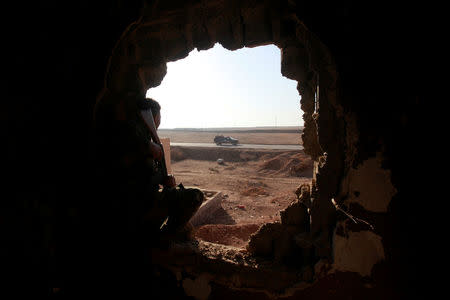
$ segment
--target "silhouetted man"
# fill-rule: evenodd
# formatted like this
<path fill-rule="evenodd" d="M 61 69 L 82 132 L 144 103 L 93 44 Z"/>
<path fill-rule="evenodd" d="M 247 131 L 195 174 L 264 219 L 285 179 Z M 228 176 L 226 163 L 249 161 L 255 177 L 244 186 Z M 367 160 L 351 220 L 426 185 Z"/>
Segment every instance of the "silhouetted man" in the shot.
<path fill-rule="evenodd" d="M 171 234 L 175 238 L 188 238 L 189 230 L 185 231 L 186 235 L 183 237 L 181 233 L 189 220 L 200 206 L 204 198 L 203 193 L 197 189 L 185 189 L 181 185 L 177 186 L 174 176 L 164 174 L 162 163 L 164 156 L 162 146 L 154 141 L 148 125 L 142 116 L 142 112 L 151 112 L 156 130 L 159 126 L 161 121 L 161 108 L 158 102 L 153 99 L 136 96 L 122 99 L 97 111 L 97 115 L 102 117 L 96 120 L 98 130 L 98 154 L 103 180 L 107 178 L 106 187 L 112 190 L 119 209 L 118 214 L 126 214 L 127 226 L 130 234 L 136 234 L 144 238 L 157 239 L 163 233 Z M 167 221 L 163 227 L 160 226 Z"/>
<path fill-rule="evenodd" d="M 150 112 L 156 128 L 160 125 L 161 117 L 160 106 L 155 100 L 133 95 L 106 95 L 104 99 L 97 104 L 95 115 L 95 146 L 96 176 L 95 187 L 97 200 L 89 209 L 91 224 L 89 232 L 94 260 L 89 266 L 96 264 L 93 268 L 97 270 L 107 286 L 123 291 L 131 287 L 131 291 L 139 286 L 143 288 L 148 286 L 151 265 L 148 247 L 168 247 L 172 241 L 191 239 L 191 227 L 188 222 L 198 209 L 204 199 L 203 193 L 197 189 L 184 188 L 181 184 L 177 186 L 174 176 L 165 176 L 162 166 L 163 149 L 152 137 L 142 113 Z"/>

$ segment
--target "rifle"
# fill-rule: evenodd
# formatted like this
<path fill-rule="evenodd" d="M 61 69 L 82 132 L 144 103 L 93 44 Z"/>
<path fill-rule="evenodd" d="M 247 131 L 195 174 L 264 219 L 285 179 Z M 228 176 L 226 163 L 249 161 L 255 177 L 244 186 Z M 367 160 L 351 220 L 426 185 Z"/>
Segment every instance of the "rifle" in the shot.
<path fill-rule="evenodd" d="M 162 171 L 164 178 L 168 176 L 167 168 L 165 158 L 164 149 L 162 144 L 157 134 L 156 128 L 151 110 L 147 110 L 141 110 L 140 112 L 141 116 L 148 128 L 150 132 L 151 137 L 155 143 L 156 143 L 161 147 L 162 151 L 161 163 Z"/>
<path fill-rule="evenodd" d="M 151 137 L 155 143 L 156 143 L 161 147 L 162 151 L 161 163 L 163 175 L 165 177 L 169 176 L 168 175 L 165 159 L 164 149 L 162 144 L 157 134 L 156 128 L 151 110 L 141 110 L 141 116 L 150 131 Z M 168 215 L 160 226 L 160 230 L 164 230 L 163 229 L 167 224 L 169 218 Z"/>

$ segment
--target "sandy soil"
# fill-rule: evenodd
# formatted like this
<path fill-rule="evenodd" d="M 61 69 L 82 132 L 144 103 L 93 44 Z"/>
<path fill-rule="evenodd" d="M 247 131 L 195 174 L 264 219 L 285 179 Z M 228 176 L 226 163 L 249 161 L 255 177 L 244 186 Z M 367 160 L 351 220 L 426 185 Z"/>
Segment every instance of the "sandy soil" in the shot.
<path fill-rule="evenodd" d="M 224 196 L 221 207 L 214 214 L 211 224 L 205 224 L 196 228 L 195 236 L 206 241 L 242 247 L 247 243 L 249 236 L 259 228 L 263 223 L 281 220 L 279 211 L 287 207 L 295 198 L 294 190 L 301 184 L 311 181 L 312 173 L 312 160 L 301 151 L 263 150 L 254 150 L 230 148 L 196 148 L 174 147 L 171 150 L 173 173 L 178 183 L 182 183 L 187 187 L 196 187 L 207 190 L 221 191 Z M 223 165 L 217 162 L 218 157 L 224 159 Z"/>

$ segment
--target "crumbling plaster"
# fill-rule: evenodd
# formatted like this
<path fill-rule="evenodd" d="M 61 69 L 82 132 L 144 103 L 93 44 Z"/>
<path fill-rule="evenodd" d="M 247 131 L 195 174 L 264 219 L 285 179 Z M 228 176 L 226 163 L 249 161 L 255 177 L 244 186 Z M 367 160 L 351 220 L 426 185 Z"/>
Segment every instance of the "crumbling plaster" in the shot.
<path fill-rule="evenodd" d="M 343 235 L 334 234 L 333 239 L 333 262 L 332 271 L 345 271 L 358 273 L 362 276 L 370 276 L 374 265 L 386 259 L 381 236 L 378 235 L 371 231 L 363 231 L 353 232 L 346 229 L 345 222 L 338 222 L 337 227 L 345 230 Z"/>
<path fill-rule="evenodd" d="M 383 154 L 379 151 L 374 158 L 372 157 L 364 161 L 355 168 L 351 167 L 342 181 L 342 192 L 345 197 L 344 205 L 349 205 L 352 203 L 356 203 L 360 205 L 368 211 L 379 213 L 387 212 L 390 203 L 396 192 L 396 190 L 391 181 L 391 174 L 390 170 L 384 169 L 382 165 L 383 159 Z"/>

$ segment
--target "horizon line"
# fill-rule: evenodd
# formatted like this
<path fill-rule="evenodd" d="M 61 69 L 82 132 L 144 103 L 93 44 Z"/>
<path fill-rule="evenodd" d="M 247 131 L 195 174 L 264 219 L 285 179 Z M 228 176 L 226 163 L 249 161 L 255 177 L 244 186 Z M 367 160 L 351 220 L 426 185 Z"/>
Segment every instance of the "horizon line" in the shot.
<path fill-rule="evenodd" d="M 239 126 L 219 127 L 182 127 L 162 128 L 157 129 L 160 130 L 190 130 L 194 129 L 198 130 L 207 129 L 265 129 L 269 128 L 274 129 L 278 128 L 282 129 L 289 128 L 304 128 L 304 126 L 302 125 L 290 125 L 276 126 L 267 125 L 263 126 Z"/>

